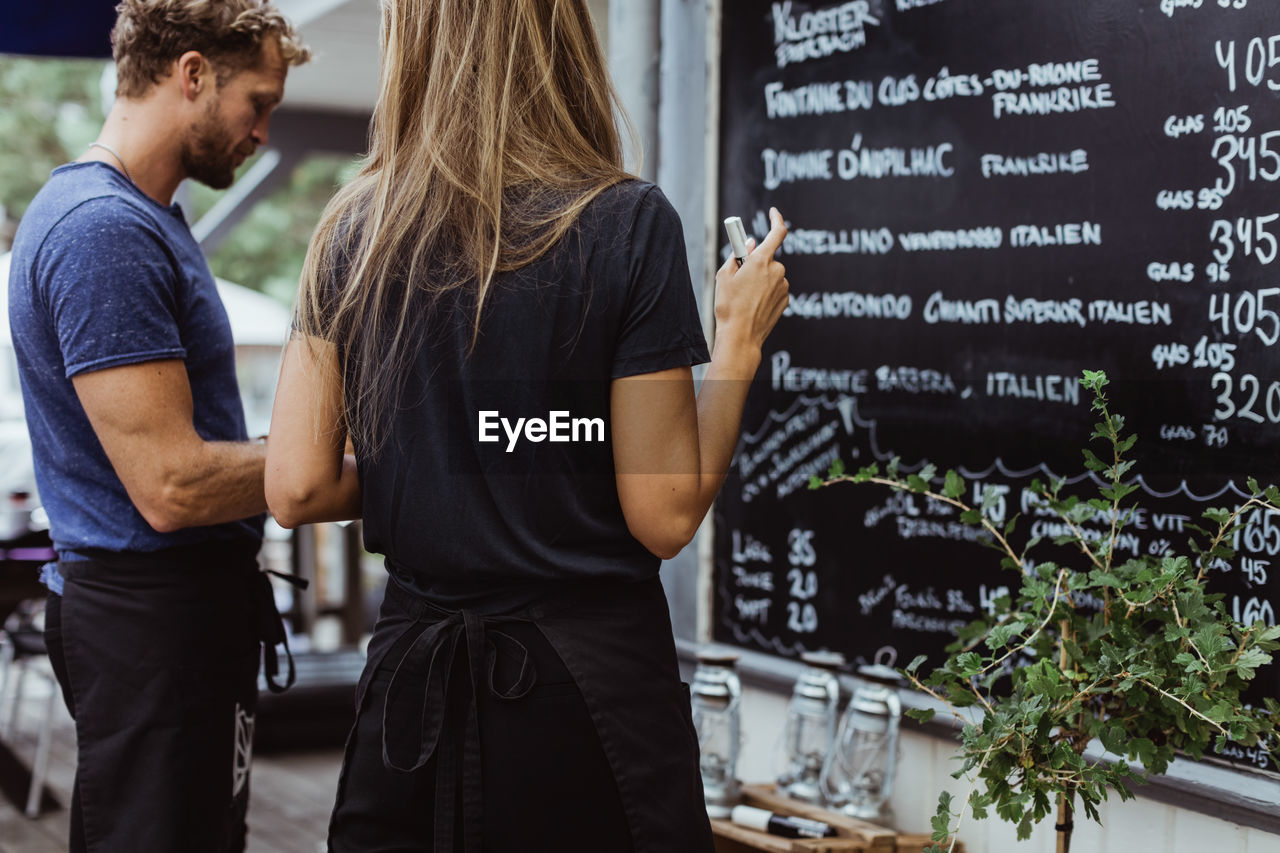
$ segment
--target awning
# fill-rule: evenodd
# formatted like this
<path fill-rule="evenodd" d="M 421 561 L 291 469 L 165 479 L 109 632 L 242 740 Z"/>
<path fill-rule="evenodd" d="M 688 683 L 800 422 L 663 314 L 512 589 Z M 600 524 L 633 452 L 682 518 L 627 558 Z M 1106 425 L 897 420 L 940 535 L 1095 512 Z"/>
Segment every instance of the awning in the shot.
<path fill-rule="evenodd" d="M 62 57 L 111 58 L 110 32 L 115 20 L 115 0 L 6 0 L 0 7 L 0 53 Z"/>

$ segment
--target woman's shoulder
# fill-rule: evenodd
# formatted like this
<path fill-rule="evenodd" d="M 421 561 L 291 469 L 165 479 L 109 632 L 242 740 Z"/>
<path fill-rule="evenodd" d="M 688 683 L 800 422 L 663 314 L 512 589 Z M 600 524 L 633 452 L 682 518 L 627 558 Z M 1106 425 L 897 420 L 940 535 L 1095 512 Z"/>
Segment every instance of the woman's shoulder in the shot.
<path fill-rule="evenodd" d="M 629 178 L 614 184 L 601 191 L 588 208 L 590 219 L 602 224 L 607 221 L 628 231 L 638 227 L 646 227 L 655 221 L 679 223 L 678 214 L 661 189 L 656 184 L 636 178 Z"/>
<path fill-rule="evenodd" d="M 593 204 L 622 212 L 633 212 L 643 207 L 670 207 L 670 203 L 659 187 L 654 183 L 637 178 L 626 178 L 607 187 L 596 198 Z"/>

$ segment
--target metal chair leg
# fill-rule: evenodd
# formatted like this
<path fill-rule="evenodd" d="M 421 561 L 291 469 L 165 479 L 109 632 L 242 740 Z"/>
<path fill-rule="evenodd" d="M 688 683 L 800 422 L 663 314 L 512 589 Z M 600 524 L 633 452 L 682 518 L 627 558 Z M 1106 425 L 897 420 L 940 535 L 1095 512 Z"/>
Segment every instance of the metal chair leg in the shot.
<path fill-rule="evenodd" d="M 52 737 L 52 721 L 58 689 L 55 680 L 50 678 L 49 691 L 45 703 L 32 770 L 32 777 L 25 812 L 27 817 L 33 819 L 39 816 L 44 783 L 48 768 Z"/>
<path fill-rule="evenodd" d="M 9 738 L 12 733 L 12 716 L 4 716 L 4 707 L 7 699 L 12 670 L 15 665 L 15 649 L 12 643 L 6 635 L 0 632 L 0 737 Z"/>
<path fill-rule="evenodd" d="M 21 708 L 27 672 L 27 668 L 23 663 L 14 662 L 11 666 L 17 669 L 12 694 L 12 701 L 8 725 L 5 732 L 5 737 L 11 737 L 16 732 Z"/>

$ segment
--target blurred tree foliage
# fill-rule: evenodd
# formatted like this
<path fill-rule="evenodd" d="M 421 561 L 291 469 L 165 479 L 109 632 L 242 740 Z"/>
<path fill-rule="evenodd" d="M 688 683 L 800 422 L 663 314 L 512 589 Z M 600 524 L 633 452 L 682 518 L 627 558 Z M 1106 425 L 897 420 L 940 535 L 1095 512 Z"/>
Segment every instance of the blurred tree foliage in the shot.
<path fill-rule="evenodd" d="M 101 106 L 100 83 L 105 63 L 97 60 L 49 60 L 20 58 L 0 55 L 0 201 L 10 218 L 19 219 L 54 167 L 80 156 L 86 145 L 95 138 L 103 119 Z"/>
<path fill-rule="evenodd" d="M 292 304 L 308 241 L 326 203 L 342 183 L 354 175 L 356 161 L 349 158 L 316 155 L 308 158 L 295 169 L 286 182 L 253 208 L 208 258 L 215 275 L 267 293 L 287 304 Z M 217 200 L 220 193 L 190 181 L 189 221 L 197 221 Z M 242 171 L 253 165 L 251 160 L 242 166 Z"/>
<path fill-rule="evenodd" d="M 94 60 L 34 59 L 0 55 L 0 203 L 11 220 L 19 219 L 54 167 L 78 158 L 97 135 L 104 118 L 102 82 L 106 62 Z M 324 206 L 339 185 L 355 173 L 354 159 L 317 155 L 304 161 L 285 183 L 248 213 L 209 258 L 211 269 L 218 276 L 267 293 L 287 304 L 292 301 L 308 240 Z M 194 223 L 212 207 L 221 193 L 189 181 L 184 200 L 188 221 Z M 252 159 L 241 170 L 252 166 Z"/>

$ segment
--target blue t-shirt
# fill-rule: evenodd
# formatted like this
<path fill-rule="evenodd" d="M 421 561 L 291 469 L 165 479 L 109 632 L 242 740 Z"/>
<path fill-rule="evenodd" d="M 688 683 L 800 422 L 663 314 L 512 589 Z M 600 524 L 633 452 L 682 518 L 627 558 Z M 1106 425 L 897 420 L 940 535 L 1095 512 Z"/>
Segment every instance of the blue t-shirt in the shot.
<path fill-rule="evenodd" d="M 166 533 L 156 532 L 134 507 L 97 438 L 74 390 L 71 377 L 96 370 L 163 359 L 184 359 L 191 388 L 196 432 L 205 440 L 244 441 L 247 434 L 235 371 L 234 348 L 229 322 L 207 264 L 178 206 L 166 207 L 149 198 L 120 173 L 102 162 L 83 162 L 58 167 L 30 205 L 18 229 L 12 253 L 9 286 L 10 323 L 33 450 L 37 484 L 58 553 L 66 560 L 84 548 L 145 552 L 214 540 L 261 539 L 263 517 Z"/>

